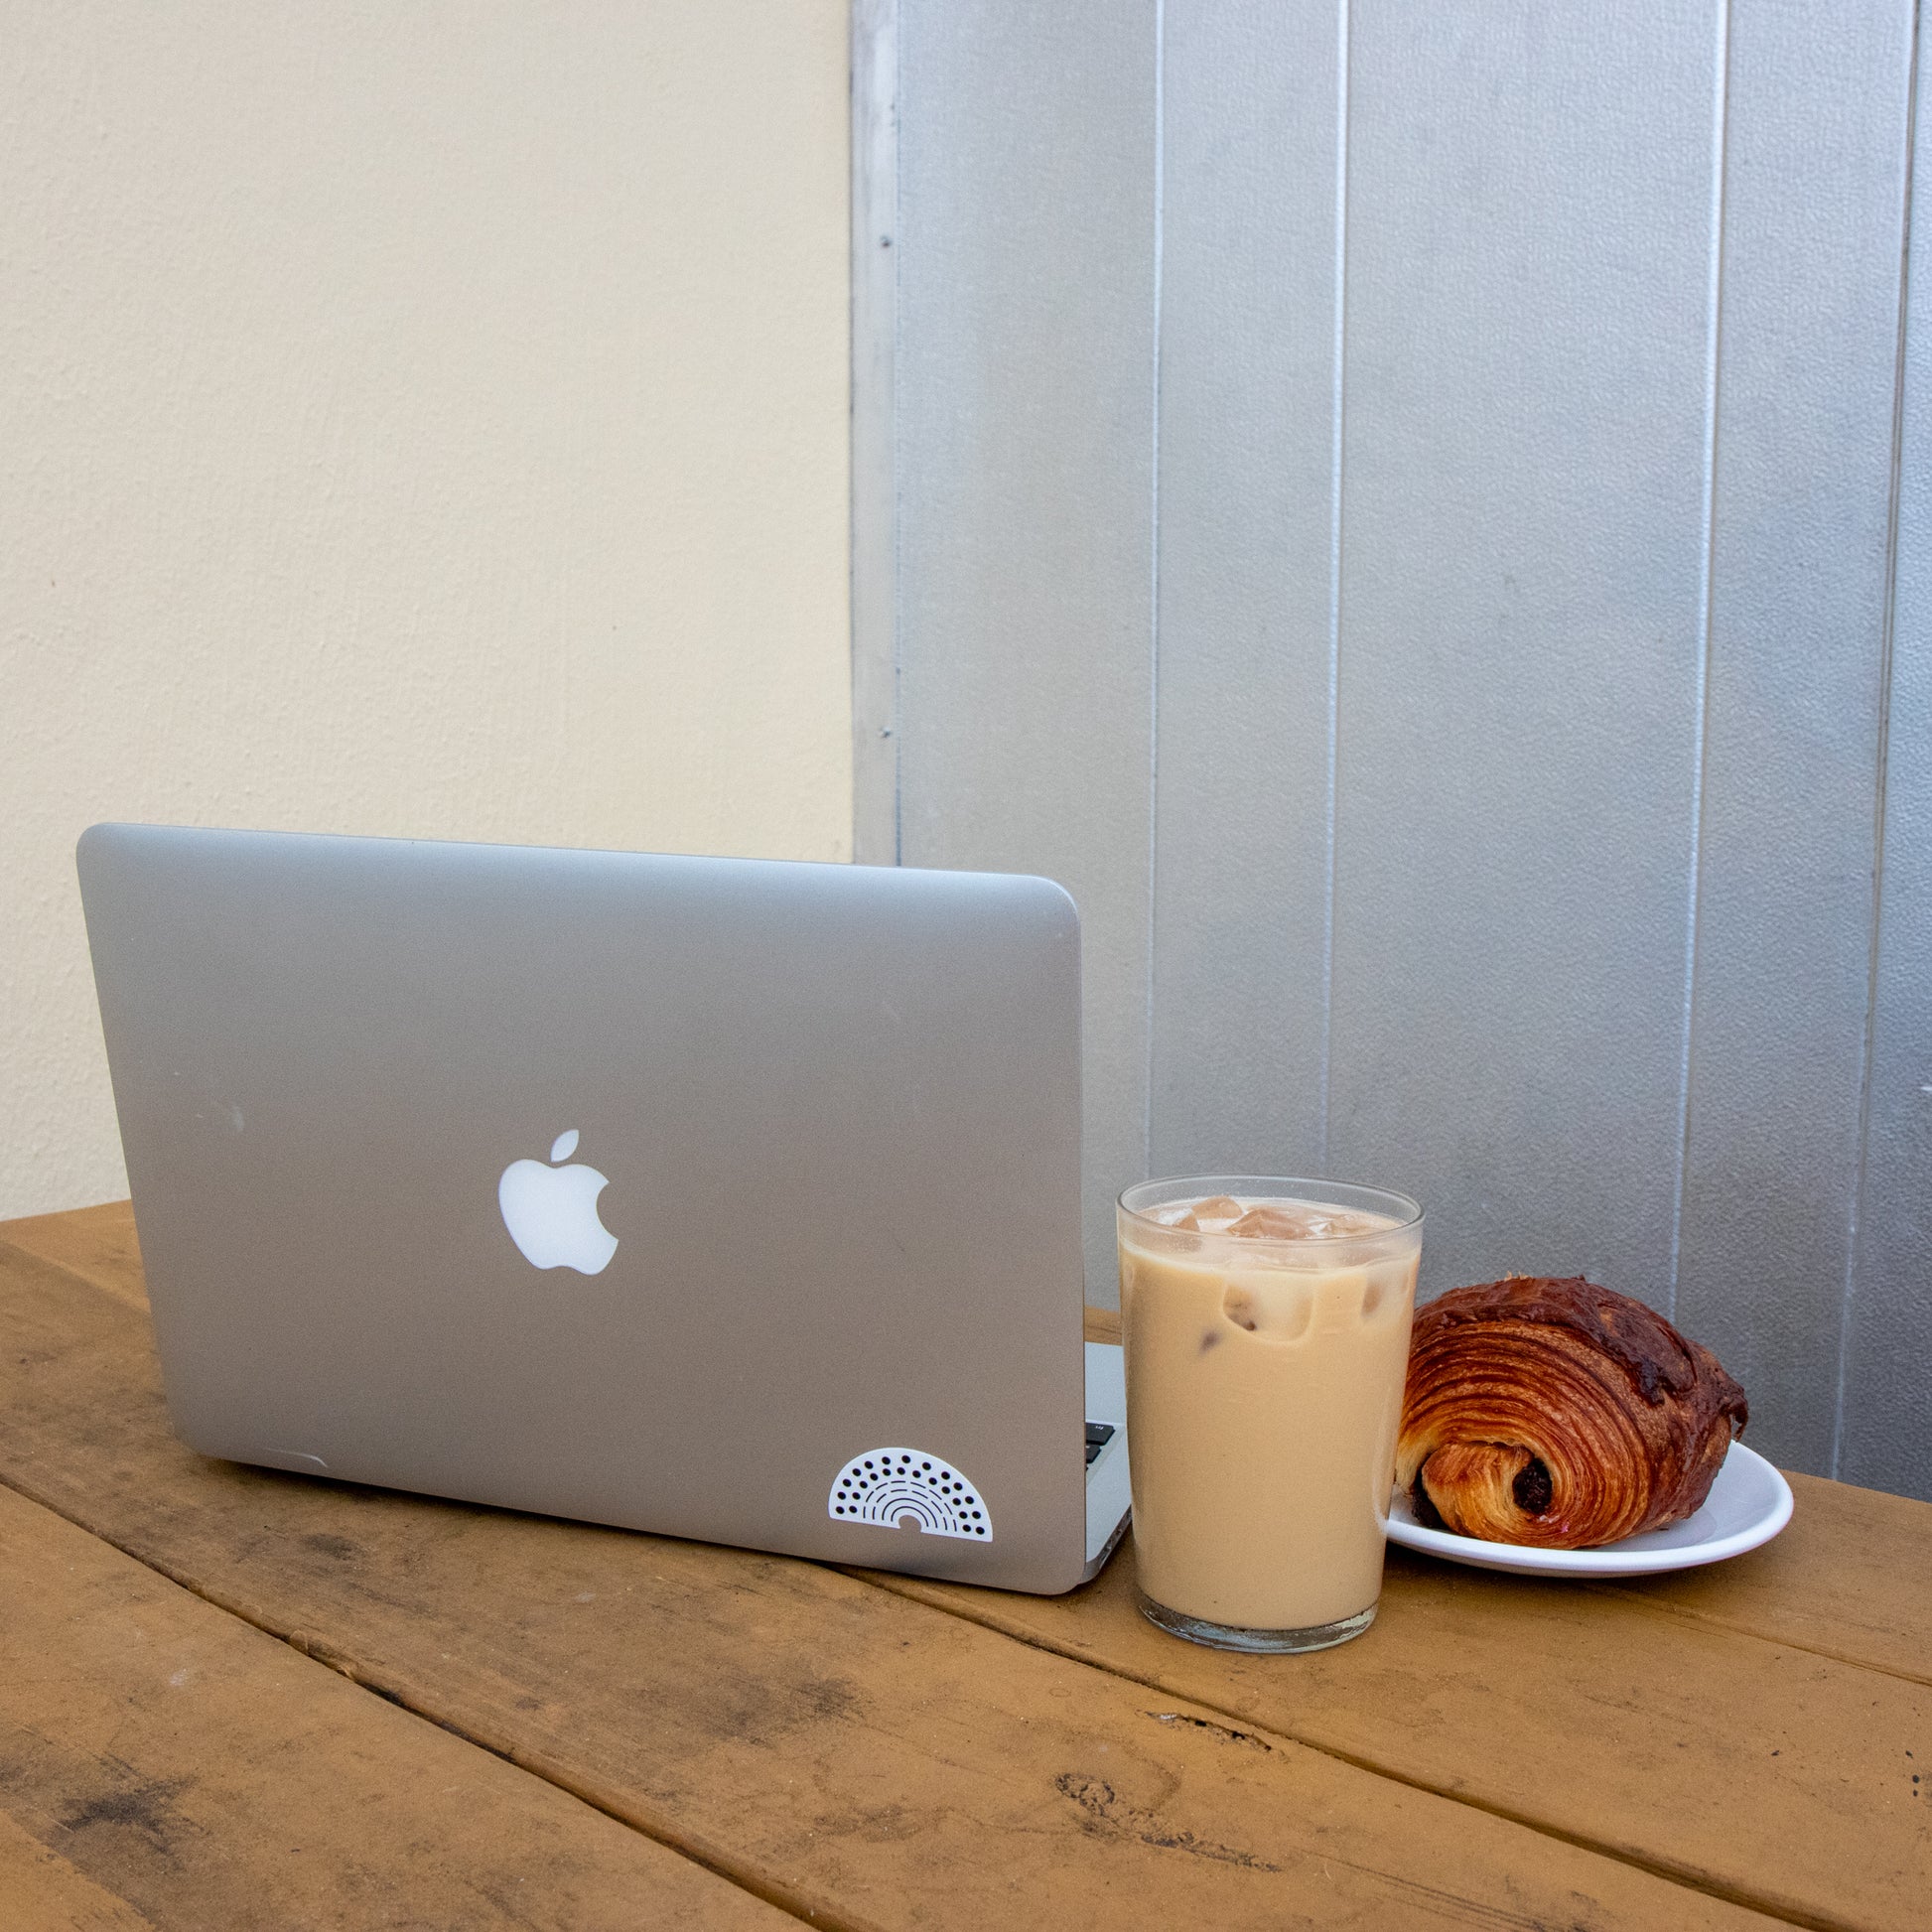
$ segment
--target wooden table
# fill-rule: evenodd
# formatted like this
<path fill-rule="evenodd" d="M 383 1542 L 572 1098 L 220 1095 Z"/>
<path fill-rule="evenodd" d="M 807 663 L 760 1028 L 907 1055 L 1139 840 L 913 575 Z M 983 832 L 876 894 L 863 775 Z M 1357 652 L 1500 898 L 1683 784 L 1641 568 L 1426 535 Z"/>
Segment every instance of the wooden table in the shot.
<path fill-rule="evenodd" d="M 925 1928 L 1411 1926 L 1595 1928 L 1932 1927 L 1932 1506 L 1799 1476 L 1794 1525 L 1761 1553 L 1677 1579 L 1580 1587 L 1501 1578 L 1392 1555 L 1380 1619 L 1366 1638 L 1309 1659 L 1243 1659 L 1174 1642 L 1137 1616 L 1128 1557 L 1072 1597 L 1020 1597 L 407 1497 L 204 1460 L 175 1442 L 163 1410 L 131 1214 L 121 1204 L 0 1226 L 0 1927 L 615 1926 Z"/>

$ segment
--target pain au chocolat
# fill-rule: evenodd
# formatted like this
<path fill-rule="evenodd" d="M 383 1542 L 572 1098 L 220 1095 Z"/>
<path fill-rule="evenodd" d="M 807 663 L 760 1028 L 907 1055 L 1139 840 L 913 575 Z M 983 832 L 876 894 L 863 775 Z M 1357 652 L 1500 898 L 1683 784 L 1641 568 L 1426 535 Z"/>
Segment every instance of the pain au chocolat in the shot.
<path fill-rule="evenodd" d="M 1681 1521 L 1702 1505 L 1732 1439 L 1748 1420 L 1745 1393 L 1711 1354 L 1639 1301 L 1577 1278 L 1513 1277 L 1447 1293 L 1416 1313 L 1397 1459 L 1397 1484 L 1409 1492 L 1421 1521 L 1470 1538 L 1558 1549 L 1591 1548 Z"/>

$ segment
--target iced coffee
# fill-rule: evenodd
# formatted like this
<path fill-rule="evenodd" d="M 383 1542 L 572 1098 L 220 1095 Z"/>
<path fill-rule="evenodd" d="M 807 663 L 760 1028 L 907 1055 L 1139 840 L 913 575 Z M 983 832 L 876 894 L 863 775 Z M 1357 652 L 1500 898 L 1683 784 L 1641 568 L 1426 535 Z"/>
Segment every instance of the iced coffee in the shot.
<path fill-rule="evenodd" d="M 1229 1648 L 1276 1651 L 1323 1648 L 1367 1628 L 1378 1600 L 1421 1240 L 1422 1210 L 1400 1194 L 1318 1181 L 1223 1176 L 1143 1183 L 1122 1195 L 1118 1219 L 1137 1579 L 1148 1616 L 1177 1634 Z"/>

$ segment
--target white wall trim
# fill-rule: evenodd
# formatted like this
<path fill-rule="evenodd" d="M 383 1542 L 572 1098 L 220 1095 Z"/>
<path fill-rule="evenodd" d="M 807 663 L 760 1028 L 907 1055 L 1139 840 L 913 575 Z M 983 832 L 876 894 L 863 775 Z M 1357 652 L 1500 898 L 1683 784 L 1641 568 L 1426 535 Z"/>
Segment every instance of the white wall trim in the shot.
<path fill-rule="evenodd" d="M 898 0 L 854 0 L 852 15 L 851 593 L 853 707 L 854 859 L 862 864 L 897 864 L 899 856 L 898 817 L 896 339 L 897 302 L 897 109 Z"/>

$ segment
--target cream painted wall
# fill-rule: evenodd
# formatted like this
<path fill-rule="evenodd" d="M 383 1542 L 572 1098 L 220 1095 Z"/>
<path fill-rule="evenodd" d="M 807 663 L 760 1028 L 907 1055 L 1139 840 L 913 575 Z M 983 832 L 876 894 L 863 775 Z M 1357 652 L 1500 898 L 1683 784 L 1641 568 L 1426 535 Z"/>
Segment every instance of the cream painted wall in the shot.
<path fill-rule="evenodd" d="M 70 855 L 85 824 L 111 817 L 835 859 L 849 856 L 847 11 L 843 0 L 383 0 L 381 5 L 0 0 L 0 1216 L 79 1204 L 125 1191 Z"/>

